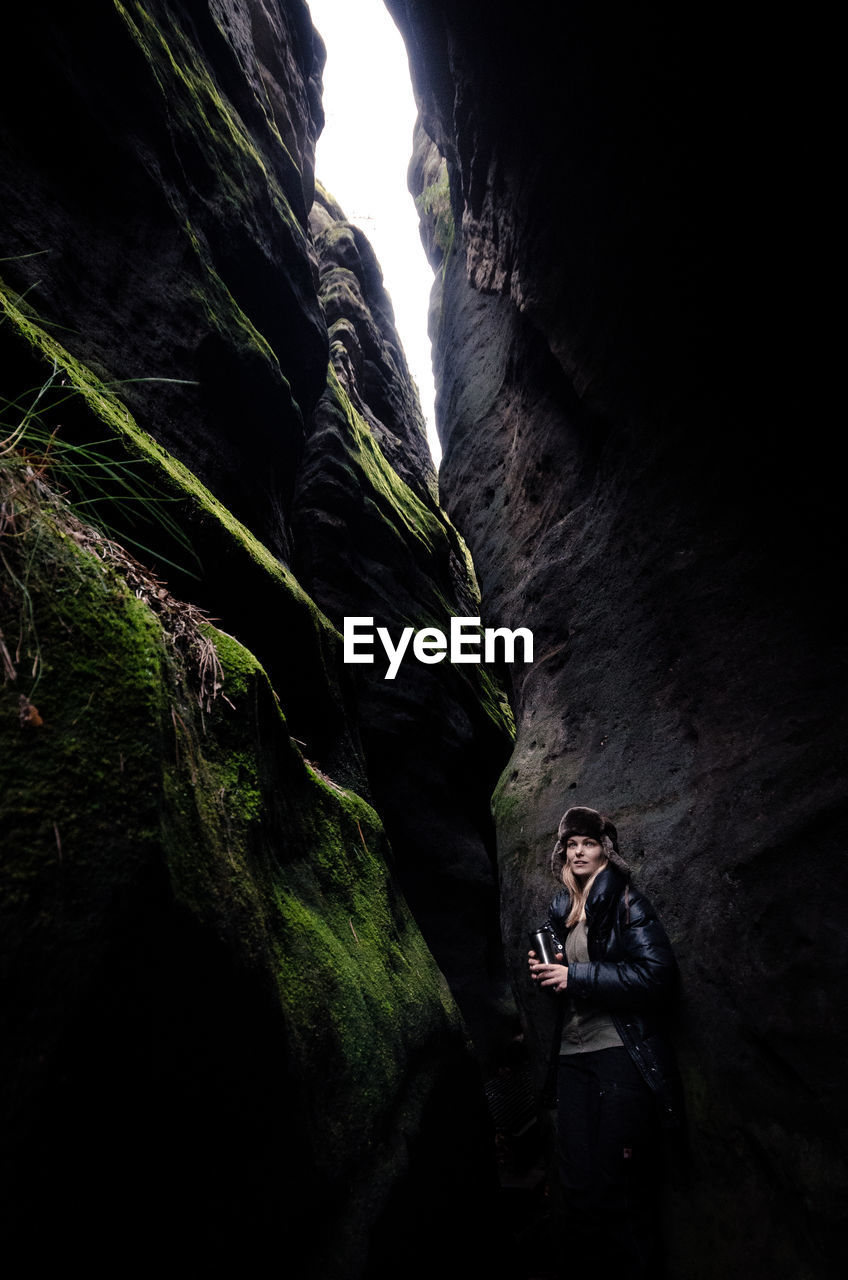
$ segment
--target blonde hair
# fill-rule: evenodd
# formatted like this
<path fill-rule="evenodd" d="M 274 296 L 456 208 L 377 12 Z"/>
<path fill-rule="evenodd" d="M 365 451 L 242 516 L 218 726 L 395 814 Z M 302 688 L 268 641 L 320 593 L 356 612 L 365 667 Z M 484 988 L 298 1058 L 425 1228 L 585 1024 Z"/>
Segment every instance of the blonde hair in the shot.
<path fill-rule="evenodd" d="M 585 918 L 585 907 L 594 880 L 601 871 L 609 864 L 610 856 L 613 852 L 613 846 L 609 837 L 604 835 L 601 842 L 605 857 L 603 862 L 582 886 L 579 885 L 567 859 L 565 847 L 562 851 L 562 861 L 561 876 L 562 882 L 570 894 L 571 902 L 571 907 L 565 922 L 566 926 L 570 928 L 581 920 Z"/>

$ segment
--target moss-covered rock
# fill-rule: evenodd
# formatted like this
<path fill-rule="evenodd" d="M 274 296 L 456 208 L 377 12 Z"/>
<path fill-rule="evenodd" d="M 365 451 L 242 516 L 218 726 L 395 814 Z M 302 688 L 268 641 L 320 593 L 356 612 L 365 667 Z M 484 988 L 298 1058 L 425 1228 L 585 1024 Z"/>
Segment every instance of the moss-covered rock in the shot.
<path fill-rule="evenodd" d="M 341 628 L 344 616 L 370 616 L 396 638 L 404 627 L 449 629 L 452 616 L 480 617 L 480 597 L 467 546 L 441 508 L 416 392 L 395 331 L 391 305 L 369 242 L 319 184 L 310 220 L 320 267 L 320 295 L 330 332 L 331 362 L 327 389 L 314 414 L 298 481 L 294 522 L 296 571 L 323 610 Z M 386 664 L 378 651 L 373 664 L 353 666 L 360 732 L 368 764 L 370 786 L 395 850 L 399 878 L 417 919 L 459 1001 L 479 1049 L 491 1066 L 517 1028 L 501 965 L 489 795 L 511 747 L 512 717 L 497 675 L 482 665 L 424 665 L 409 655 L 393 681 L 385 680 Z"/>
<path fill-rule="evenodd" d="M 437 1263 L 440 1236 L 464 1219 L 469 1265 L 485 1232 L 473 1197 L 492 1173 L 479 1082 L 454 1005 L 406 906 L 377 809 L 392 785 L 361 744 L 362 692 L 340 660 L 340 636 L 295 562 L 291 528 L 313 409 L 326 389 L 328 340 L 308 222 L 324 51 L 302 0 L 120 0 L 79 10 L 41 0 L 8 14 L 6 41 L 15 54 L 0 84 L 4 240 L 0 249 L 0 480 L 10 501 L 0 511 L 1 813 L 9 1003 L 3 1079 L 10 1082 L 3 1165 L 13 1241 L 52 1240 L 91 1256 L 127 1242 L 174 1245 L 188 1266 L 232 1252 L 237 1263 L 282 1250 L 292 1267 L 347 1277 L 393 1271 L 395 1246 L 413 1224 Z M 327 461 L 339 467 L 339 516 L 362 504 L 375 562 L 416 577 L 416 617 L 447 617 L 472 580 L 464 547 L 436 506 L 435 477 L 377 263 L 360 232 L 339 230 L 337 248 L 353 266 L 339 293 L 339 323 L 383 400 L 363 399 L 359 416 L 335 383 L 327 401 L 348 442 Z M 481 725 L 487 757 L 504 753 L 503 712 L 494 683 L 465 680 L 456 740 L 467 749 Z M 491 903 L 491 866 L 459 791 L 444 826 L 467 832 Z M 438 752 L 443 702 L 432 704 L 427 751 Z M 358 314 L 362 333 L 341 312 L 368 299 Z"/>
<path fill-rule="evenodd" d="M 89 1198 L 99 1201 L 107 1239 L 155 1214 L 161 1199 L 180 1248 L 195 1223 L 207 1246 L 234 1247 L 246 1221 L 258 1233 L 249 1248 L 285 1233 L 295 1254 L 347 1277 L 364 1265 L 368 1234 L 402 1176 L 432 1090 L 466 1062 L 465 1036 L 452 999 L 389 873 L 389 847 L 374 809 L 305 763 L 260 663 L 236 641 L 210 626 L 52 498 L 32 468 L 7 462 L 1 474 L 5 517 L 0 629 L 8 662 L 0 703 L 4 970 L 14 996 L 5 1008 L 4 1075 L 16 1079 L 5 1118 L 6 1164 L 15 1176 L 5 1191 L 20 1231 L 31 1230 L 44 1213 L 78 1244 Z M 158 1146 L 164 1160 L 153 1189 L 145 1161 Z"/>
<path fill-rule="evenodd" d="M 70 493 L 81 513 L 94 515 L 109 532 L 157 567 L 159 572 L 257 650 L 272 675 L 295 734 L 306 746 L 307 753 L 340 779 L 361 787 L 366 784 L 357 730 L 350 713 L 351 696 L 339 658 L 340 636 L 299 584 L 293 573 L 182 464 L 140 427 L 125 403 L 126 386 L 102 381 L 47 330 L 21 298 L 0 280 L 0 368 L 4 389 L 0 410 L 5 434 L 18 430 L 22 447 L 49 455 L 51 470 Z"/>
<path fill-rule="evenodd" d="M 117 0 L 78 12 L 41 0 L 10 15 L 6 38 L 15 55 L 0 86 L 0 140 L 4 161 L 0 183 L 5 217 L 0 254 L 12 283 L 77 358 L 104 378 L 122 380 L 127 404 L 164 446 L 191 469 L 277 555 L 287 551 L 286 517 L 307 416 L 324 387 L 327 333 L 316 297 L 306 219 L 312 200 L 314 142 L 324 120 L 319 91 L 324 52 L 302 0 L 275 7 L 253 0 L 190 4 L 161 0 Z M 261 457 L 263 484 L 254 483 L 256 458 Z"/>

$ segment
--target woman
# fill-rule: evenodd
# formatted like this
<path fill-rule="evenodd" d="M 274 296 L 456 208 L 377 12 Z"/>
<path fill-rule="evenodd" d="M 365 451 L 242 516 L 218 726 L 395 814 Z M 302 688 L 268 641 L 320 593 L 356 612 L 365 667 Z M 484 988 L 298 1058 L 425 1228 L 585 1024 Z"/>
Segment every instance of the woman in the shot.
<path fill-rule="evenodd" d="M 568 1266 L 584 1263 L 603 1277 L 624 1263 L 628 1280 L 663 1274 L 657 1217 L 662 1123 L 673 1125 L 678 1114 L 676 1079 L 672 1059 L 659 1030 L 659 1021 L 677 986 L 677 969 L 670 943 L 648 901 L 630 884 L 630 873 L 619 853 L 616 828 L 595 809 L 574 806 L 562 817 L 550 867 L 562 887 L 550 906 L 549 927 L 559 945 L 558 963 L 540 963 L 532 950 L 528 955 L 531 978 L 561 1001 L 554 1048 L 558 1055 L 558 1158 L 569 1223 Z"/>

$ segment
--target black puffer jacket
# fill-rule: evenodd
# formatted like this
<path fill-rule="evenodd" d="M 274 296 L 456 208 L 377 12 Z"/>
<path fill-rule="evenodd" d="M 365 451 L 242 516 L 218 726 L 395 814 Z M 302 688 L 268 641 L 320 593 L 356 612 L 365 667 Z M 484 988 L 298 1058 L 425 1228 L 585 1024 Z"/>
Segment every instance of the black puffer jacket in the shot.
<path fill-rule="evenodd" d="M 672 1055 L 661 1032 L 662 1017 L 673 1001 L 678 985 L 677 965 L 667 935 L 647 899 L 631 886 L 626 875 L 610 863 L 595 877 L 586 906 L 587 936 L 590 961 L 570 965 L 562 1012 L 564 1018 L 568 1000 L 589 999 L 609 1012 L 623 1043 L 647 1084 L 654 1091 L 666 1124 L 675 1125 L 680 1118 L 680 1089 Z M 570 894 L 564 887 L 552 901 L 548 925 L 563 945 L 569 931 L 565 923 L 571 904 Z M 558 1055 L 562 1017 L 558 1021 L 551 1055 Z"/>

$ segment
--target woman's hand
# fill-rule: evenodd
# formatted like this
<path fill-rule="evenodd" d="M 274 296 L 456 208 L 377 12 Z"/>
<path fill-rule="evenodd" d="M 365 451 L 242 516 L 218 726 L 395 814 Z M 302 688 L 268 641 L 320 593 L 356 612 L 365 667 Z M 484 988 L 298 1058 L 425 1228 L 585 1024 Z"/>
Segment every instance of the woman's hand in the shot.
<path fill-rule="evenodd" d="M 559 963 L 544 964 L 537 961 L 535 952 L 531 950 L 528 954 L 528 961 L 531 978 L 542 986 L 555 991 L 562 991 L 566 989 L 568 978 L 568 967 Z M 560 962 L 564 957 L 560 951 L 555 958 Z"/>

